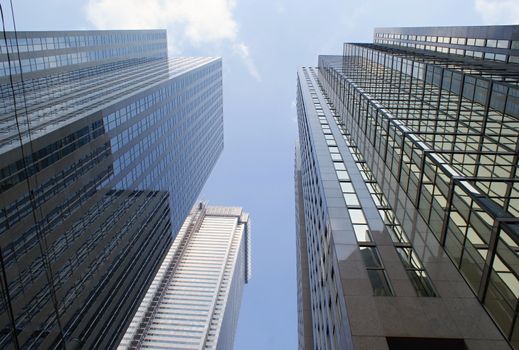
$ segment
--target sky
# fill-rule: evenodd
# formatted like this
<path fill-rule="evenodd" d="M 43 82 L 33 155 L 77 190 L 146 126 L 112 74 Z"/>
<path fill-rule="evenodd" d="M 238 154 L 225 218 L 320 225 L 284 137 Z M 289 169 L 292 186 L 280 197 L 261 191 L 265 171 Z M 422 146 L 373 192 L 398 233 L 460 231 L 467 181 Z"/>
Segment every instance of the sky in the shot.
<path fill-rule="evenodd" d="M 245 287 L 234 349 L 297 349 L 297 305 L 293 165 L 297 128 L 295 104 L 297 66 L 316 66 L 318 54 L 341 54 L 343 42 L 371 42 L 374 27 L 507 24 L 519 24 L 519 0 L 509 0 L 273 0 L 13 0 L 17 30 L 145 29 L 162 28 L 168 29 L 168 45 L 171 55 L 188 56 L 223 56 L 225 148 L 200 197 L 213 205 L 241 206 L 250 214 L 252 225 L 252 241 L 253 277 Z M 0 0 L 3 6 L 8 6 L 7 0 Z"/>

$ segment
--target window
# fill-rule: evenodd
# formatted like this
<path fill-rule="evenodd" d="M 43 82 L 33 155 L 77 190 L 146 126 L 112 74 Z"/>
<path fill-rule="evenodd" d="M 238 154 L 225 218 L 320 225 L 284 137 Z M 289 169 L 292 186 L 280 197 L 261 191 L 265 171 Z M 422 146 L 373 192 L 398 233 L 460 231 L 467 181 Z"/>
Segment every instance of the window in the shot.
<path fill-rule="evenodd" d="M 372 286 L 374 295 L 377 296 L 389 296 L 393 295 L 392 291 L 383 266 L 376 247 L 370 246 L 360 246 L 359 248 L 362 259 L 366 267 L 369 279 Z"/>
<path fill-rule="evenodd" d="M 364 224 L 357 225 L 353 225 L 353 226 L 357 241 L 360 243 L 363 243 L 372 242 L 372 239 L 368 226 Z"/>
<path fill-rule="evenodd" d="M 346 181 L 350 180 L 349 175 L 347 172 L 348 171 L 341 170 L 337 170 L 336 172 L 337 176 L 340 181 Z"/>
<path fill-rule="evenodd" d="M 348 212 L 351 220 L 353 224 L 366 224 L 366 220 L 362 210 L 360 209 L 348 209 Z"/>
<path fill-rule="evenodd" d="M 486 45 L 487 47 L 491 47 L 493 48 L 497 47 L 497 40 L 492 39 L 488 39 Z"/>
<path fill-rule="evenodd" d="M 509 45 L 509 41 L 507 40 L 498 40 L 497 43 L 497 48 L 501 48 L 508 49 Z"/>
<path fill-rule="evenodd" d="M 415 290 L 419 296 L 429 297 L 433 297 L 437 296 L 437 295 L 427 274 L 423 266 L 418 257 L 414 251 L 412 247 L 397 247 L 396 249 L 399 256 L 401 260 Z"/>

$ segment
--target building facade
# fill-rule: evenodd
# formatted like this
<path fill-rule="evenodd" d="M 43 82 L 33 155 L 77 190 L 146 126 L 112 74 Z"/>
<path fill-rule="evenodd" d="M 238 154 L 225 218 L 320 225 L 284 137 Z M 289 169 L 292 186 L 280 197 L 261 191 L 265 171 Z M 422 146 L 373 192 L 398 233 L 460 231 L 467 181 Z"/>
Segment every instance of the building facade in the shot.
<path fill-rule="evenodd" d="M 0 43 L 0 255 L 1 259 L 0 348 L 112 348 L 117 345 L 191 207 L 223 148 L 222 67 L 219 58 L 168 58 L 166 31 L 138 31 L 10 32 Z"/>
<path fill-rule="evenodd" d="M 296 166 L 296 184 L 298 239 L 305 239 L 305 244 L 298 244 L 298 255 L 307 255 L 308 275 L 300 268 L 299 287 L 307 277 L 309 298 L 300 298 L 300 348 L 337 349 L 500 349 L 519 348 L 518 308 L 519 186 L 517 170 L 519 151 L 519 26 L 499 26 L 495 27 L 376 28 L 373 44 L 344 44 L 343 56 L 320 56 L 318 68 L 306 67 L 299 69 L 297 99 L 299 138 Z"/>
<path fill-rule="evenodd" d="M 176 237 L 119 346 L 120 349 L 161 348 L 188 349 L 233 349 L 234 337 L 237 324 L 243 287 L 251 278 L 251 245 L 249 216 L 240 208 L 207 206 L 202 202 L 193 208 Z"/>

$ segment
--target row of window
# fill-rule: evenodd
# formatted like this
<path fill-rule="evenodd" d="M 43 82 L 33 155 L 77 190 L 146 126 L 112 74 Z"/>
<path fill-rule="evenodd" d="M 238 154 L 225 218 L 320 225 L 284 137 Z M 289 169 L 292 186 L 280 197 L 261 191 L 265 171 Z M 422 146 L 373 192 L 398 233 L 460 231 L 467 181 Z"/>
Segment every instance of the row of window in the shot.
<path fill-rule="evenodd" d="M 116 33 L 98 32 L 97 34 L 83 35 L 43 36 L 45 37 L 26 37 L 24 33 L 17 33 L 18 38 L 10 38 L 0 40 L 0 54 L 6 53 L 8 46 L 10 52 L 20 50 L 20 52 L 58 49 L 108 45 L 114 45 L 121 44 L 126 45 L 129 43 L 148 43 L 154 41 L 159 41 L 166 42 L 166 32 L 124 32 Z"/>
<path fill-rule="evenodd" d="M 418 44 L 400 41 L 387 40 L 381 39 L 376 39 L 374 43 L 383 44 L 394 45 L 419 49 L 438 52 L 448 54 L 453 54 L 463 56 L 500 62 L 519 63 L 519 56 L 509 55 L 499 53 L 476 51 L 478 50 L 468 50 L 457 48 L 451 48 L 442 46 L 432 45 Z"/>
<path fill-rule="evenodd" d="M 428 35 L 413 35 L 403 34 L 381 33 L 376 33 L 375 38 L 393 39 L 423 42 L 443 43 L 466 46 L 473 46 L 494 48 L 507 49 L 519 49 L 519 41 L 514 41 L 499 39 L 468 38 L 458 37 L 452 37 Z"/>
<path fill-rule="evenodd" d="M 342 316 L 339 301 L 339 296 L 337 286 L 339 280 L 329 259 L 331 246 L 329 230 L 324 223 L 324 214 L 319 193 L 318 178 L 315 173 L 315 163 L 312 158 L 310 164 L 305 164 L 308 157 L 313 157 L 312 152 L 308 152 L 307 147 L 311 147 L 305 126 L 299 131 L 307 137 L 302 143 L 302 148 L 307 156 L 303 158 L 303 166 L 310 165 L 314 177 L 306 186 L 312 193 L 310 198 L 305 198 L 305 221 L 311 225 L 307 230 L 310 235 L 308 242 L 310 269 L 310 280 L 312 288 L 312 318 L 314 330 L 314 345 L 318 343 L 318 347 L 339 349 L 338 338 L 338 331 Z M 304 70 L 305 78 L 311 94 L 314 107 L 317 113 L 321 115 L 323 111 L 308 71 Z M 311 69 L 310 71 L 315 79 L 315 73 Z M 302 110 L 298 115 L 305 114 Z"/>
<path fill-rule="evenodd" d="M 109 59 L 119 57 L 134 57 L 139 55 L 156 58 L 163 57 L 166 55 L 164 44 L 140 44 L 135 46 L 128 45 L 123 47 L 115 47 L 96 50 L 77 52 L 31 58 L 24 58 L 18 61 L 18 57 L 15 56 L 13 51 L 10 51 L 11 62 L 5 61 L 1 62 L 0 71 L 0 77 L 17 74 L 43 70 L 77 64 L 84 64 L 90 62 Z"/>

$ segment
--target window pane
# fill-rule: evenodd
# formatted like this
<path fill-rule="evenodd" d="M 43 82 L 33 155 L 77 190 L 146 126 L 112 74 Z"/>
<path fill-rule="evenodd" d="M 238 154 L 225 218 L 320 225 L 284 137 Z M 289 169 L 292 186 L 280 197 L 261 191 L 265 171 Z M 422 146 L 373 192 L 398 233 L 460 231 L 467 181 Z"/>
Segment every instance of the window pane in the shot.
<path fill-rule="evenodd" d="M 354 225 L 354 229 L 356 237 L 358 242 L 371 242 L 372 240 L 370 234 L 369 229 L 367 225 Z"/>
<path fill-rule="evenodd" d="M 333 161 L 337 161 L 342 160 L 341 155 L 337 153 L 331 153 L 331 156 Z"/>
<path fill-rule="evenodd" d="M 412 248 L 397 248 L 397 252 L 401 259 L 403 264 L 406 269 L 419 269 L 417 270 L 423 269 L 423 267 L 415 253 Z"/>
<path fill-rule="evenodd" d="M 383 270 L 367 270 L 368 274 L 373 290 L 375 296 L 391 296 L 392 294 L 390 286 L 386 276 Z"/>
<path fill-rule="evenodd" d="M 355 193 L 354 189 L 351 182 L 341 182 L 340 184 L 342 192 L 345 193 Z"/>
<path fill-rule="evenodd" d="M 346 170 L 345 167 L 345 165 L 341 162 L 334 162 L 334 166 L 336 170 Z"/>
<path fill-rule="evenodd" d="M 340 170 L 336 171 L 337 176 L 339 180 L 348 180 L 350 179 L 348 173 L 345 171 Z"/>
<path fill-rule="evenodd" d="M 367 268 L 382 268 L 382 264 L 375 247 L 370 247 L 363 246 L 359 247 L 362 258 Z"/>
<path fill-rule="evenodd" d="M 497 45 L 498 48 L 503 48 L 507 49 L 509 45 L 509 41 L 507 40 L 498 40 Z"/>
<path fill-rule="evenodd" d="M 363 213 L 361 209 L 348 209 L 349 214 L 352 222 L 354 224 L 366 224 L 366 220 Z"/>
<path fill-rule="evenodd" d="M 347 206 L 359 206 L 360 204 L 356 195 L 357 194 L 351 193 L 345 193 L 344 196 L 345 201 Z"/>
<path fill-rule="evenodd" d="M 397 225 L 393 226 L 387 226 L 390 235 L 393 242 L 402 243 L 409 243 L 409 241 L 406 236 L 402 229 L 400 225 Z"/>
<path fill-rule="evenodd" d="M 430 280 L 424 271 L 408 270 L 407 272 L 412 284 L 416 291 L 418 296 L 429 297 L 435 297 L 436 294 Z"/>

